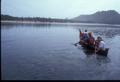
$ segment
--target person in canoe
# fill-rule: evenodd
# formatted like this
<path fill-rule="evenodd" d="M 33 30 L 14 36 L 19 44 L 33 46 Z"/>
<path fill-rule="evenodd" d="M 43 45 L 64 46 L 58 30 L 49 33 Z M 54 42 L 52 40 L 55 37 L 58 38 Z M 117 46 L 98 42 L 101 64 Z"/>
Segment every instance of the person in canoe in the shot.
<path fill-rule="evenodd" d="M 89 32 L 88 35 L 89 36 L 88 39 L 88 45 L 89 45 L 94 48 L 95 46 L 95 39 L 92 32 Z"/>
<path fill-rule="evenodd" d="M 86 29 L 85 32 L 82 32 L 79 28 L 79 42 L 74 44 L 76 45 L 74 46 L 77 46 L 77 44 L 89 45 L 94 47 L 95 45 L 95 39 L 92 32 L 90 32 L 88 33 Z"/>
<path fill-rule="evenodd" d="M 78 41 L 79 45 L 83 40 L 82 41 L 83 33 L 79 28 L 79 43 Z"/>
<path fill-rule="evenodd" d="M 95 46 L 96 52 L 100 51 L 104 51 L 105 49 L 105 43 L 102 38 L 103 37 L 98 36 L 96 41 L 95 42 Z"/>
<path fill-rule="evenodd" d="M 96 40 L 95 39 L 92 32 L 85 33 L 87 32 L 87 30 L 84 31 L 86 32 L 81 32 L 81 30 L 79 30 L 80 34 L 79 32 L 79 37 L 80 41 L 79 42 L 74 44 L 76 47 L 77 45 L 78 44 L 87 49 L 92 50 L 96 53 L 95 54 L 106 56 L 107 56 L 109 49 L 110 48 L 105 48 L 105 43 L 102 38 L 103 37 L 98 36 Z M 83 35 L 85 34 L 86 34 L 86 35 Z M 87 39 L 86 36 L 87 35 Z"/>
<path fill-rule="evenodd" d="M 82 39 L 83 33 L 79 28 L 79 41 L 83 40 Z"/>
<path fill-rule="evenodd" d="M 84 33 L 83 34 L 80 30 L 80 43 L 85 44 L 87 45 L 89 40 L 89 38 L 87 30 L 86 29 Z"/>
<path fill-rule="evenodd" d="M 83 32 L 79 29 L 79 42 L 78 42 L 73 45 L 77 46 L 77 44 L 79 44 L 83 43 L 83 38 L 82 40 L 83 36 Z"/>

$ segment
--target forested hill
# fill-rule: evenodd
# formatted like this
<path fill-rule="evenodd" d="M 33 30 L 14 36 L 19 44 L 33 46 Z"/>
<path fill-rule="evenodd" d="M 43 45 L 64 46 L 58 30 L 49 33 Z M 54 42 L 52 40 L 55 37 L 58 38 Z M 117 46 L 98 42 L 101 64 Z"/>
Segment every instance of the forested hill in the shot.
<path fill-rule="evenodd" d="M 120 14 L 114 10 L 110 10 L 106 11 L 100 11 L 90 15 L 81 15 L 72 19 L 72 20 L 79 21 L 90 21 L 98 23 L 102 23 L 113 24 L 120 24 Z"/>

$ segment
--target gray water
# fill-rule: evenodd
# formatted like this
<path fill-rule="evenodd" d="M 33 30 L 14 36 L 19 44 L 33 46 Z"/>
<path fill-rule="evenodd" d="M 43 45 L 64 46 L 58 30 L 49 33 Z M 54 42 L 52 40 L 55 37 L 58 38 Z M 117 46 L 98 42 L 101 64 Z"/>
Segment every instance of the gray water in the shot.
<path fill-rule="evenodd" d="M 2 79 L 5 80 L 116 80 L 120 79 L 120 26 L 115 26 L 111 25 L 107 26 L 97 25 L 92 26 L 88 25 L 75 26 L 53 25 L 2 25 L 1 30 L 1 63 Z M 83 50 L 81 46 L 79 46 L 75 47 L 73 44 L 79 41 L 79 32 L 78 30 L 79 28 L 84 31 L 86 29 L 88 29 L 88 31 L 92 31 L 96 37 L 99 35 L 101 35 L 106 43 L 106 47 L 110 48 L 107 57 L 98 56 L 93 53 L 93 54 L 89 55 Z"/>

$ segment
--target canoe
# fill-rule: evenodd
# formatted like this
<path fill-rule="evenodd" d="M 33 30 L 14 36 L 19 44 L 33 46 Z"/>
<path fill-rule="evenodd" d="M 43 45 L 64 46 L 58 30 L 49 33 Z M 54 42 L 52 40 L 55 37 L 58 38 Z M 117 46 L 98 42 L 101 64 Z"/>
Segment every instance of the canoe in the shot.
<path fill-rule="evenodd" d="M 105 48 L 105 50 L 101 50 L 97 52 L 96 53 L 96 54 L 104 56 L 107 56 L 109 49 L 110 48 Z"/>
<path fill-rule="evenodd" d="M 81 45 L 84 49 L 89 51 L 95 53 L 95 47 L 93 46 L 80 43 L 78 44 Z M 106 56 L 108 55 L 109 48 L 105 48 L 104 50 L 100 50 L 97 52 L 96 53 L 97 55 Z"/>

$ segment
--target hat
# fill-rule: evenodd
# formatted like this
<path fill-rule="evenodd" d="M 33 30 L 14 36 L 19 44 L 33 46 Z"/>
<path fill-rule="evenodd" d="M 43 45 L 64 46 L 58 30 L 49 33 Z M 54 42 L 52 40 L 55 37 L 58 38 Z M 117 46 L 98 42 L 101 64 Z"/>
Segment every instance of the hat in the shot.
<path fill-rule="evenodd" d="M 100 41 L 104 40 L 101 38 L 103 37 L 98 36 L 97 39 Z"/>

